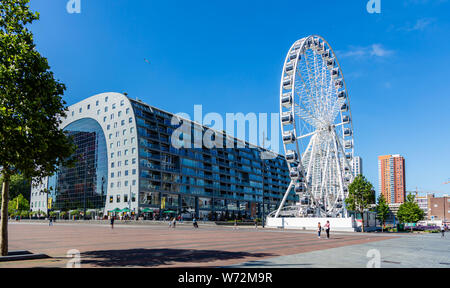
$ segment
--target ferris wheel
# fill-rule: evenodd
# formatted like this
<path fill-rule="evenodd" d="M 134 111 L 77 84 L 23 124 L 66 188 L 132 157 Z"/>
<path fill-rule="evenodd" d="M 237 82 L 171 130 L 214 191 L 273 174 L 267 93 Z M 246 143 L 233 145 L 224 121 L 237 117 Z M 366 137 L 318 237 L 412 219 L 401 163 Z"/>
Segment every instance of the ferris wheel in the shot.
<path fill-rule="evenodd" d="M 336 217 L 345 211 L 345 200 L 348 194 L 348 186 L 354 179 L 352 166 L 354 154 L 354 146 L 353 127 L 349 99 L 343 75 L 338 61 L 332 49 L 326 40 L 320 36 L 314 35 L 296 41 L 289 50 L 283 68 L 280 92 L 280 116 L 285 156 L 289 166 L 291 182 L 278 210 L 274 211 L 269 217 L 287 216 Z M 300 200 L 295 206 L 284 207 L 285 201 L 293 188 Z"/>

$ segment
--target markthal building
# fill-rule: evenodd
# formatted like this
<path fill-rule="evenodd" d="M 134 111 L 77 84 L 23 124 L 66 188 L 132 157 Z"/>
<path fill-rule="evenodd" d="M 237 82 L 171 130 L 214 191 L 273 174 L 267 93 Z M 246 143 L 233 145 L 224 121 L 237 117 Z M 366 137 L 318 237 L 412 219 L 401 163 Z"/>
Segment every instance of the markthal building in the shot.
<path fill-rule="evenodd" d="M 119 211 L 132 215 L 155 217 L 181 215 L 186 218 L 195 217 L 199 219 L 217 219 L 222 215 L 256 218 L 262 216 L 263 206 L 266 215 L 278 207 L 290 182 L 288 166 L 283 156 L 260 157 L 268 151 L 220 133 L 224 148 L 185 148 L 189 145 L 172 145 L 181 139 L 194 139 L 194 133 L 207 133 L 208 128 L 177 116 L 178 121 L 173 121 L 174 115 L 117 93 L 104 93 L 89 98 L 69 107 L 67 115 L 62 124 L 63 129 L 71 136 L 77 147 L 74 157 L 77 159 L 75 167 L 59 167 L 57 174 L 45 180 L 43 186 L 33 188 L 31 200 L 32 209 L 46 212 L 48 208 L 55 212 L 77 210 L 94 212 L 98 215 L 110 215 Z M 190 131 L 185 131 L 172 142 L 172 134 L 184 123 L 189 123 Z M 293 192 L 286 201 L 291 204 L 298 202 L 298 197 Z M 51 192 L 43 197 L 42 188 L 46 188 Z M 226 141 L 234 141 L 233 148 L 228 148 Z"/>

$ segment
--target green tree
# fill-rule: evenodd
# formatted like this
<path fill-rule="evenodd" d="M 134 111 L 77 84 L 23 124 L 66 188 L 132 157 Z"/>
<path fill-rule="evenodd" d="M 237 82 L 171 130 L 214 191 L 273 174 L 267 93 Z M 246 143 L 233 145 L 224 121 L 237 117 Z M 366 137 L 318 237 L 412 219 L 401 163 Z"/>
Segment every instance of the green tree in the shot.
<path fill-rule="evenodd" d="M 397 213 L 398 220 L 402 223 L 415 223 L 423 219 L 424 219 L 425 213 L 419 206 L 415 201 L 415 196 L 412 194 L 408 194 L 407 197 L 406 201 L 402 204 L 401 204 Z M 412 231 L 412 226 L 411 229 Z"/>
<path fill-rule="evenodd" d="M 0 148 L 0 164 L 3 168 L 1 173 L 3 177 L 2 191 L 1 244 L 1 256 L 8 255 L 8 232 L 7 228 L 9 189 L 12 176 L 20 173 L 27 179 L 35 178 L 40 183 L 44 177 L 52 175 L 59 165 L 70 163 L 69 159 L 75 149 L 70 140 L 60 128 L 61 118 L 66 116 L 66 103 L 61 99 L 65 89 L 65 85 L 55 80 L 48 63 L 47 59 L 40 55 L 35 46 L 32 33 L 27 29 L 28 25 L 39 18 L 39 14 L 30 10 L 29 0 L 1 0 L 0 5 Z"/>
<path fill-rule="evenodd" d="M 30 206 L 28 201 L 21 193 L 20 195 L 14 198 L 13 200 L 9 201 L 8 209 L 8 213 L 12 214 L 16 211 L 20 212 L 19 213 L 23 211 L 28 211 L 30 210 Z"/>
<path fill-rule="evenodd" d="M 31 191 L 31 182 L 30 180 L 25 178 L 24 175 L 21 174 L 11 175 L 9 190 L 9 194 L 8 199 L 12 199 L 16 197 L 21 194 L 29 201 L 30 201 Z M 0 176 L 0 183 L 2 183 L 4 178 Z M 0 193 L 0 202 L 2 198 Z"/>
<path fill-rule="evenodd" d="M 357 214 L 361 214 L 362 220 L 362 232 L 364 232 L 364 212 L 373 204 L 375 204 L 375 192 L 372 184 L 362 175 L 358 175 L 354 180 L 349 186 L 349 194 L 345 201 L 347 206 L 347 210 L 353 211 Z"/>
<path fill-rule="evenodd" d="M 385 223 L 387 218 L 388 218 L 390 211 L 389 207 L 387 204 L 383 194 L 380 194 L 379 198 L 378 196 L 378 203 L 376 207 L 377 217 L 377 218 L 382 224 L 382 231 L 384 231 Z"/>

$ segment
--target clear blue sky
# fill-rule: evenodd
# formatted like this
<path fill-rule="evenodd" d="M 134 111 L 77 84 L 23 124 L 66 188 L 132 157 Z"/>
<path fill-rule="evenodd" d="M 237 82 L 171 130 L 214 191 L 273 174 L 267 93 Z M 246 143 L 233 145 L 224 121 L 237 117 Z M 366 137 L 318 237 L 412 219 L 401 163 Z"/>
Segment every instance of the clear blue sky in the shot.
<path fill-rule="evenodd" d="M 232 113 L 263 113 L 278 112 L 279 83 L 285 54 L 295 40 L 311 34 L 323 35 L 337 53 L 347 82 L 355 128 L 356 154 L 363 157 L 365 175 L 378 189 L 377 155 L 400 154 L 406 158 L 406 181 L 408 190 L 440 191 L 450 193 L 450 185 L 440 184 L 450 178 L 450 94 L 449 90 L 450 74 L 450 0 L 382 0 L 382 14 L 369 14 L 366 10 L 366 0 L 280 1 L 215 1 L 81 0 L 82 8 L 81 14 L 69 14 L 66 10 L 67 0 L 32 0 L 32 8 L 41 12 L 41 20 L 32 25 L 38 50 L 48 59 L 56 77 L 67 85 L 65 99 L 69 105 L 100 92 L 127 92 L 130 97 L 138 97 L 148 103 L 171 112 L 185 112 L 193 114 L 193 104 L 203 104 L 203 112 Z M 145 63 L 144 58 L 150 60 L 151 64 Z"/>

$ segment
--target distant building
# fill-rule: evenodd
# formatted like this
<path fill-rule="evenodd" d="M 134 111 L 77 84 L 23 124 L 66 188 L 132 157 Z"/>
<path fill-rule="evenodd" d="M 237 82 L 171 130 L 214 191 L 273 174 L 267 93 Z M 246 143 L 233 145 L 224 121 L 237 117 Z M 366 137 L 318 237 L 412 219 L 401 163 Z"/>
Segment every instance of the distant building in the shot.
<path fill-rule="evenodd" d="M 385 199 L 388 204 L 399 203 L 404 203 L 406 198 L 405 168 L 405 160 L 402 156 L 398 155 L 386 155 L 384 156 L 379 156 L 378 159 L 379 185 L 379 192 L 384 195 Z"/>
<path fill-rule="evenodd" d="M 430 199 L 433 198 L 434 198 L 434 194 L 428 194 L 425 196 L 416 196 L 415 200 L 416 202 L 423 211 L 424 211 L 426 219 L 430 219 L 430 209 L 431 211 L 430 203 Z"/>
<path fill-rule="evenodd" d="M 353 174 L 356 175 L 354 176 L 363 175 L 362 160 L 363 159 L 359 156 L 355 156 L 353 159 L 352 164 Z"/>
<path fill-rule="evenodd" d="M 429 199 L 430 203 L 429 219 L 434 220 L 441 220 L 446 223 L 450 225 L 450 198 L 447 194 L 442 197 L 438 197 L 438 198 L 433 197 Z"/>

